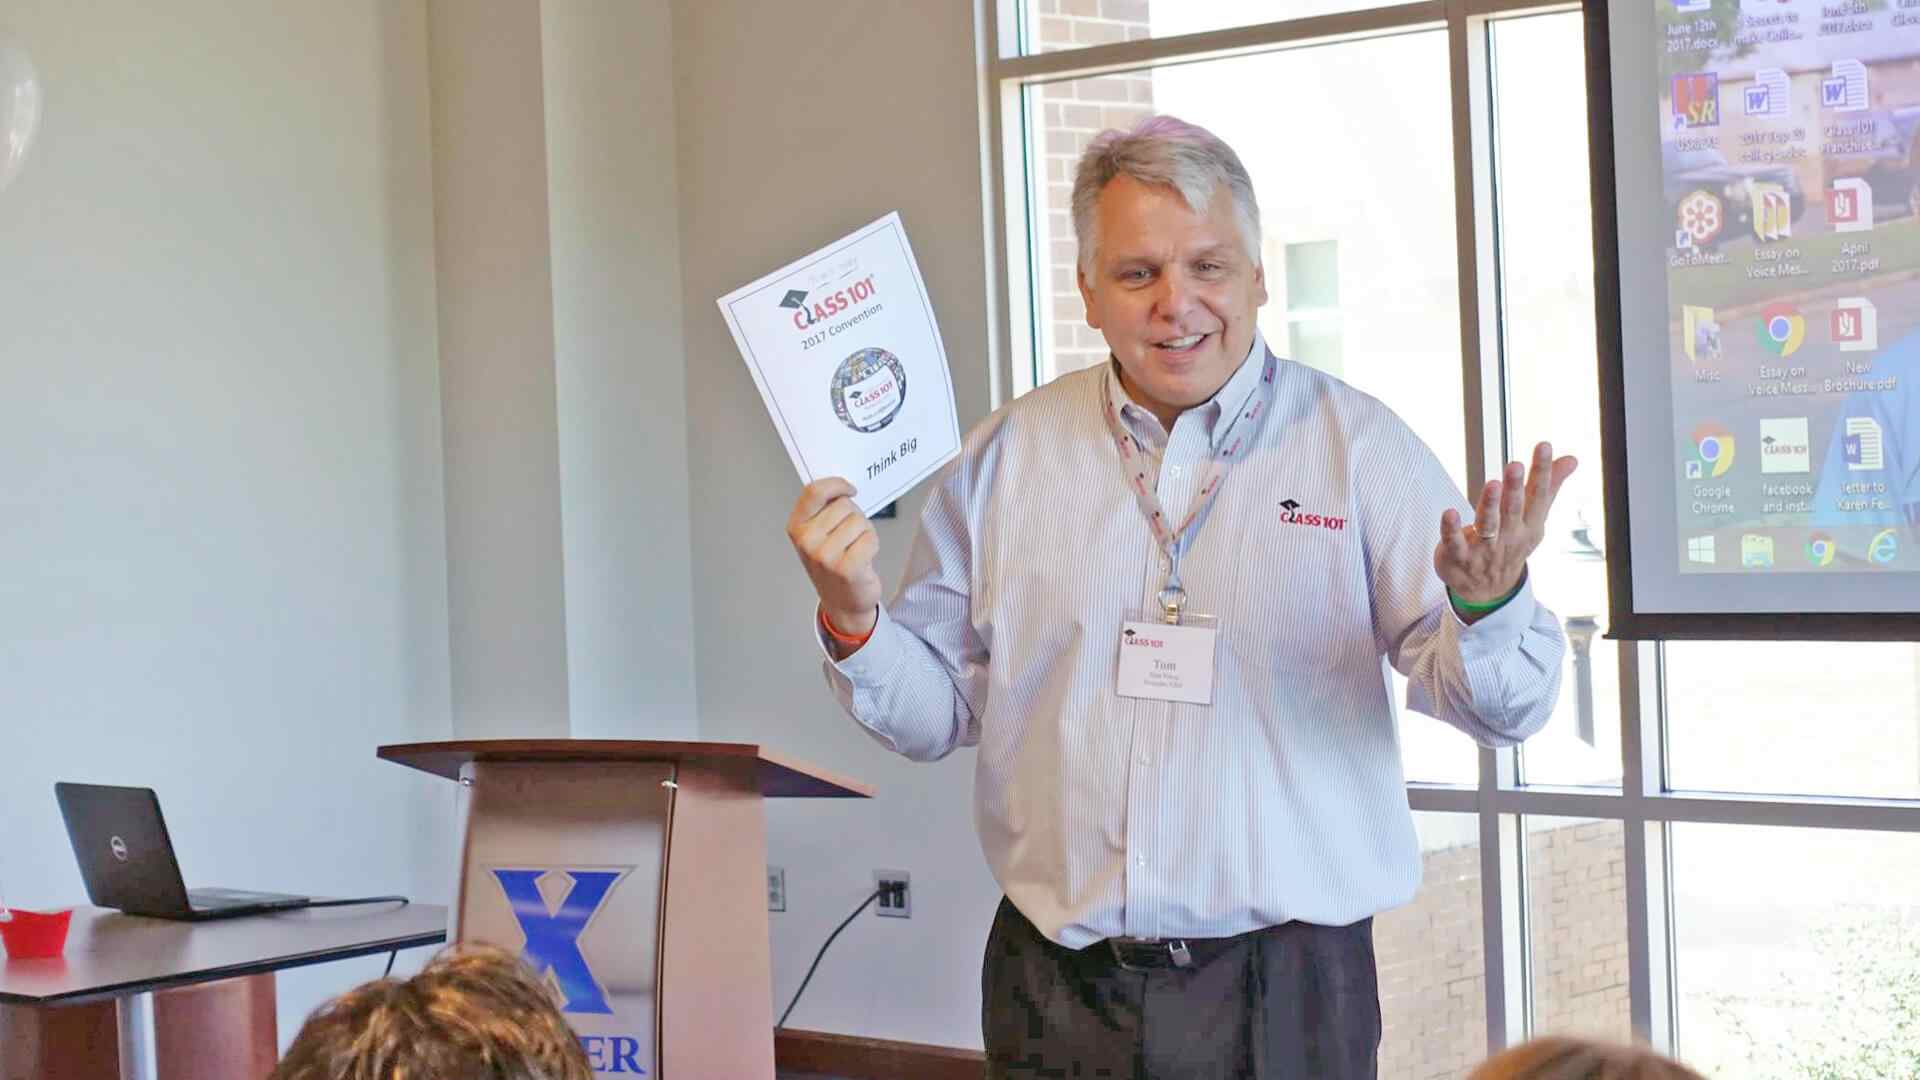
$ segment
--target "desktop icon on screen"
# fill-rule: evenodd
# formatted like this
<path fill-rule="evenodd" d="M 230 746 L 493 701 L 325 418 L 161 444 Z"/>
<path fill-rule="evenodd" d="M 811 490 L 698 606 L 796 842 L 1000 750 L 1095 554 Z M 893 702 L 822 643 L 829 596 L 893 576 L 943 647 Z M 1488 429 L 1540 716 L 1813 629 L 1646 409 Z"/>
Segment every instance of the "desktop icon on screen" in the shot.
<path fill-rule="evenodd" d="M 1837 546 L 1831 536 L 1825 533 L 1815 532 L 1809 538 L 1805 547 L 1805 553 L 1811 565 L 1823 567 L 1831 564 L 1836 554 Z"/>
<path fill-rule="evenodd" d="M 1791 238 L 1792 232 L 1791 197 L 1783 186 L 1777 183 L 1754 180 L 1750 178 L 1745 181 L 1756 239 L 1763 242 Z"/>
<path fill-rule="evenodd" d="M 1676 246 L 1683 249 L 1706 246 L 1719 236 L 1725 221 L 1724 205 L 1719 197 L 1705 190 L 1695 190 L 1687 195 L 1679 202 L 1676 213 Z"/>
<path fill-rule="evenodd" d="M 1805 341 L 1805 319 L 1799 309 L 1790 303 L 1777 302 L 1768 305 L 1761 311 L 1758 333 L 1760 343 L 1768 352 L 1781 357 L 1792 356 Z"/>
<path fill-rule="evenodd" d="M 1898 543 L 1895 531 L 1891 529 L 1885 529 L 1875 535 L 1868 544 L 1867 553 L 1872 562 L 1882 565 L 1892 564 L 1897 556 Z"/>
<path fill-rule="evenodd" d="M 1712 565 L 1717 561 L 1715 539 L 1714 535 L 1704 535 L 1687 538 L 1688 559 L 1690 563 Z"/>
<path fill-rule="evenodd" d="M 1715 321 L 1713 308 L 1690 305 L 1683 305 L 1682 348 L 1689 361 L 1695 365 L 1719 363 L 1722 358 L 1722 344 L 1719 324 Z"/>
<path fill-rule="evenodd" d="M 1790 99 L 1790 80 L 1783 70 L 1776 68 L 1758 69 L 1754 74 L 1754 81 L 1745 88 L 1743 98 L 1746 116 L 1772 119 L 1788 115 Z"/>
<path fill-rule="evenodd" d="M 1692 73 L 1673 76 L 1670 85 L 1672 115 L 1676 127 L 1699 127 L 1718 126 L 1720 122 L 1717 73 Z"/>
<path fill-rule="evenodd" d="M 1832 340 L 1842 352 L 1870 351 L 1877 348 L 1877 310 L 1871 301 L 1858 297 L 1840 299 L 1831 317 L 1830 326 Z"/>
<path fill-rule="evenodd" d="M 1760 461 L 1762 473 L 1806 473 L 1811 472 L 1809 426 L 1807 417 L 1761 419 L 1760 424 Z"/>
<path fill-rule="evenodd" d="M 1872 190 L 1867 180 L 1858 177 L 1837 179 L 1827 193 L 1827 211 L 1829 222 L 1835 232 L 1856 232 L 1872 230 L 1874 224 L 1874 202 Z"/>
<path fill-rule="evenodd" d="M 1833 62 L 1830 77 L 1821 81 L 1821 104 L 1823 108 L 1839 111 L 1860 111 L 1868 108 L 1868 73 L 1863 63 L 1856 59 L 1841 59 Z"/>
<path fill-rule="evenodd" d="M 1774 540 L 1770 537 L 1756 534 L 1744 534 L 1741 539 L 1741 564 L 1743 568 L 1768 568 L 1773 566 L 1775 562 Z"/>
<path fill-rule="evenodd" d="M 1848 471 L 1876 471 L 1884 468 L 1883 433 L 1878 421 L 1872 417 L 1848 417 L 1844 419 L 1842 441 L 1843 457 Z"/>
<path fill-rule="evenodd" d="M 1709 422 L 1697 426 L 1692 433 L 1693 449 L 1698 458 L 1698 463 L 1708 470 L 1711 477 L 1723 476 L 1731 467 L 1735 453 L 1734 436 L 1723 427 L 1715 423 Z"/>

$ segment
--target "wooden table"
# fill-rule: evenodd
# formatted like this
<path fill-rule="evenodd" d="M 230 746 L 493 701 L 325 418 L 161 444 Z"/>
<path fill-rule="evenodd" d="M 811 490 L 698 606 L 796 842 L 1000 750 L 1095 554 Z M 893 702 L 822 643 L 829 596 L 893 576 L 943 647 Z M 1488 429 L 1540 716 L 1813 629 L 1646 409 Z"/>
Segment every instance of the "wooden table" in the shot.
<path fill-rule="evenodd" d="M 318 908 L 192 923 L 136 917 L 90 907 L 76 908 L 63 957 L 39 960 L 0 959 L 0 1080 L 146 1080 L 138 995 L 151 994 L 156 1080 L 260 1080 L 277 1059 L 274 971 L 445 942 L 449 912 L 443 906 L 384 904 L 361 907 Z"/>

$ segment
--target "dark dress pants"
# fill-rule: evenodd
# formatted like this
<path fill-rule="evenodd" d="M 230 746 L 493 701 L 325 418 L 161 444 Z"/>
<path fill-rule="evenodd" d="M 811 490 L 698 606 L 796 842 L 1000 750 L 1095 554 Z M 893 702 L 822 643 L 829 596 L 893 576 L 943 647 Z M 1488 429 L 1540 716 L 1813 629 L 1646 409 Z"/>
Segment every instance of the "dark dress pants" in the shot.
<path fill-rule="evenodd" d="M 990 1079 L 1007 1080 L 1376 1080 L 1381 1024 L 1371 918 L 1342 928 L 1290 922 L 1231 938 L 1188 942 L 1189 965 L 1176 967 L 1166 946 L 1113 948 L 1107 941 L 1076 951 L 1047 940 L 1010 902 L 1003 900 L 988 938 L 983 964 L 983 1029 Z"/>

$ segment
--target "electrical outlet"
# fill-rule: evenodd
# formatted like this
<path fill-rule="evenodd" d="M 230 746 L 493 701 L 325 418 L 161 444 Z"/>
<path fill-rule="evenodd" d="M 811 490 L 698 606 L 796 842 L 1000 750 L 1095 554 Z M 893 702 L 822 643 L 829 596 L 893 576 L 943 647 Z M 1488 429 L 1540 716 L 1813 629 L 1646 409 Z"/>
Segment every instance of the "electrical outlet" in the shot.
<path fill-rule="evenodd" d="M 770 866 L 767 871 L 768 907 L 769 912 L 783 912 L 787 910 L 784 868 Z"/>
<path fill-rule="evenodd" d="M 874 872 L 875 889 L 881 893 L 876 901 L 878 915 L 885 917 L 911 918 L 911 908 L 910 875 L 906 871 L 881 869 Z"/>

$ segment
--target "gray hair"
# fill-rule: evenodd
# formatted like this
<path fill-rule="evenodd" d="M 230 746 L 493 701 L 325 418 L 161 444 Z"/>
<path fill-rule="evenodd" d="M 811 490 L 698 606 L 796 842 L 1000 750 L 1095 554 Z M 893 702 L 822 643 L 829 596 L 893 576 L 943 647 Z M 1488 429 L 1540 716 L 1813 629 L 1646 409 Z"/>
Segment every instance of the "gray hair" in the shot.
<path fill-rule="evenodd" d="M 1195 213 L 1204 214 L 1213 195 L 1223 183 L 1232 197 L 1234 216 L 1248 257 L 1257 265 L 1261 262 L 1259 211 L 1250 176 L 1233 149 L 1206 129 L 1165 114 L 1141 120 L 1131 131 L 1105 130 L 1089 141 L 1077 164 L 1071 203 L 1080 270 L 1090 272 L 1096 252 L 1095 211 L 1100 192 L 1118 175 L 1126 174 L 1141 182 L 1172 187 Z"/>

